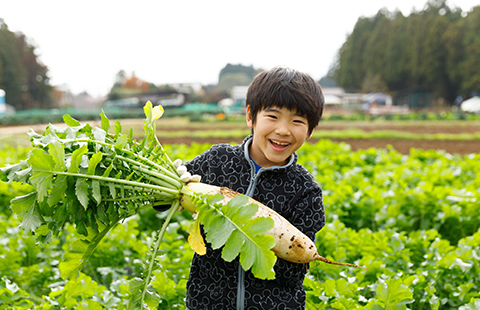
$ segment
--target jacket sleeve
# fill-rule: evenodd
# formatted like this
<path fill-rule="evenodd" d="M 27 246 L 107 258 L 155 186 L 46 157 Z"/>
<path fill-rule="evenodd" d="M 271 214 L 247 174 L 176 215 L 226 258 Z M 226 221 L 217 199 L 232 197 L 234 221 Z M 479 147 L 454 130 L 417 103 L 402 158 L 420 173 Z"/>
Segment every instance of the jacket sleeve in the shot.
<path fill-rule="evenodd" d="M 306 181 L 304 190 L 298 194 L 296 198 L 293 202 L 293 212 L 289 218 L 291 223 L 313 241 L 315 241 L 315 235 L 325 224 L 325 217 L 322 199 L 322 192 L 320 187 L 317 183 L 312 183 L 311 186 Z M 302 283 L 305 275 L 307 273 L 309 264 L 300 264 L 289 262 L 278 258 L 275 268 L 277 280 L 287 286 L 292 286 L 296 283 Z"/>
<path fill-rule="evenodd" d="M 319 185 L 312 182 L 311 186 L 307 186 L 303 192 L 295 202 L 295 206 L 292 218 L 291 219 L 291 223 L 306 235 L 313 241 L 315 241 L 315 234 L 323 228 L 326 222 L 323 201 L 322 191 Z"/>
<path fill-rule="evenodd" d="M 188 171 L 192 174 L 197 174 L 202 177 L 201 182 L 212 185 L 220 186 L 224 186 L 236 191 L 243 193 L 248 186 L 241 181 L 245 178 L 245 168 L 243 165 L 239 164 L 240 160 L 237 155 L 230 154 L 236 149 L 228 145 L 217 144 L 212 146 L 210 149 L 192 159 L 191 161 L 184 163 Z"/>
<path fill-rule="evenodd" d="M 208 165 L 209 161 L 208 159 L 210 151 L 212 150 L 208 150 L 203 153 L 199 155 L 198 155 L 191 160 L 187 162 L 184 163 L 189 173 L 190 172 L 193 176 L 193 174 L 197 174 L 201 176 L 203 181 L 205 181 L 205 178 L 208 173 L 209 169 Z"/>

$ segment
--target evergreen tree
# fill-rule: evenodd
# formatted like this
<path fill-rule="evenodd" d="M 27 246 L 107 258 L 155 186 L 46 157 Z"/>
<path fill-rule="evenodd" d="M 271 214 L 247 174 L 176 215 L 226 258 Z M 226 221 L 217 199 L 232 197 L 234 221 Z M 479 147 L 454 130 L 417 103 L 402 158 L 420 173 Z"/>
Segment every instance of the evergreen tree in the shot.
<path fill-rule="evenodd" d="M 237 86 L 248 86 L 252 81 L 254 77 L 258 72 L 252 65 L 246 66 L 240 64 L 236 65 L 228 64 L 219 72 L 219 79 L 217 87 L 219 91 L 228 93 L 232 87 Z"/>
<path fill-rule="evenodd" d="M 422 11 L 411 13 L 407 18 L 397 11 L 392 13 L 384 9 L 380 10 L 373 18 L 360 17 L 353 30 L 339 51 L 333 70 L 333 74 L 337 83 L 348 91 L 359 91 L 369 89 L 382 89 L 394 93 L 405 89 L 418 87 L 430 90 L 434 97 L 444 99 L 452 104 L 457 95 L 467 95 L 480 90 L 480 41 L 480 7 L 476 7 L 467 15 L 459 9 L 451 9 L 444 0 L 429 0 Z"/>
<path fill-rule="evenodd" d="M 32 45 L 28 44 L 26 37 L 22 34 L 18 34 L 17 37 L 17 47 L 21 54 L 22 62 L 24 69 L 26 72 L 26 90 L 24 93 L 23 100 L 24 108 L 28 109 L 33 108 L 52 108 L 52 88 L 49 83 L 48 70 L 46 66 L 39 62 L 35 53 L 35 49 Z"/>
<path fill-rule="evenodd" d="M 0 88 L 5 90 L 6 94 L 6 102 L 10 104 L 19 110 L 34 108 L 46 108 L 51 107 L 53 101 L 52 96 L 52 88 L 49 83 L 48 72 L 48 68 L 39 62 L 35 53 L 35 47 L 27 42 L 27 38 L 21 33 L 16 34 L 10 31 L 5 23 L 0 18 Z"/>
<path fill-rule="evenodd" d="M 27 90 L 27 73 L 23 66 L 20 52 L 18 51 L 16 35 L 9 31 L 6 24 L 2 23 L 0 27 L 0 61 L 2 65 L 0 84 L 0 88 L 4 89 L 6 93 L 6 102 L 12 105 L 16 108 L 23 108 L 22 94 Z"/>
<path fill-rule="evenodd" d="M 253 80 L 254 76 L 257 74 L 257 70 L 254 69 L 252 65 L 248 66 L 240 65 L 242 64 L 233 65 L 229 63 L 223 68 L 222 68 L 219 74 L 219 82 L 226 76 L 230 74 L 235 74 L 245 76 L 246 79 Z"/>
<path fill-rule="evenodd" d="M 459 65 L 461 69 L 461 88 L 463 93 L 469 95 L 480 92 L 480 38 L 478 34 L 480 33 L 480 6 L 476 6 L 465 18 L 465 32 L 463 48 L 465 52 L 463 61 Z"/>
<path fill-rule="evenodd" d="M 339 85 L 349 91 L 353 91 L 361 89 L 364 75 L 365 76 L 367 69 L 364 63 L 363 59 L 369 36 L 374 27 L 374 23 L 372 19 L 368 18 L 359 18 L 352 33 L 340 49 L 338 57 L 337 67 L 334 72 L 335 79 Z"/>

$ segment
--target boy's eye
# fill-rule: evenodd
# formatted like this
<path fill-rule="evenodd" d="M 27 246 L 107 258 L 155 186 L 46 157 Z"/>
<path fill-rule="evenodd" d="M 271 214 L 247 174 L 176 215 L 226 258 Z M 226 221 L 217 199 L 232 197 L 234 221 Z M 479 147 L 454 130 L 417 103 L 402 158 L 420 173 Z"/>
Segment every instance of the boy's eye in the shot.
<path fill-rule="evenodd" d="M 301 120 L 295 120 L 292 122 L 300 124 L 305 124 L 305 121 Z"/>
<path fill-rule="evenodd" d="M 268 115 L 266 116 L 273 119 L 277 119 L 278 118 L 274 115 Z"/>

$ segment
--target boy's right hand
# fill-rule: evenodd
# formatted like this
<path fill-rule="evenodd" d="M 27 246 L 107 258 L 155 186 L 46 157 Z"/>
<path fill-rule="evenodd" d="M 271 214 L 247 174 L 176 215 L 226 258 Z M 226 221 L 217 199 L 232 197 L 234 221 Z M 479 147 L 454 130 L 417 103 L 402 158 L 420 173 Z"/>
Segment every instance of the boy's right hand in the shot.
<path fill-rule="evenodd" d="M 180 178 L 183 182 L 188 183 L 193 182 L 197 183 L 201 181 L 201 176 L 199 175 L 191 175 L 187 170 L 186 166 L 182 165 L 182 163 L 181 159 L 176 159 L 173 163 L 173 164 L 176 168 L 177 172 L 180 176 Z"/>
<path fill-rule="evenodd" d="M 180 178 L 183 182 L 188 183 L 193 182 L 197 183 L 201 181 L 201 176 L 199 175 L 191 175 L 187 170 L 186 166 L 182 165 L 182 160 L 178 159 L 173 162 L 173 164 L 176 168 L 177 172 L 180 176 Z M 161 212 L 165 211 L 169 209 L 170 209 L 171 205 L 161 205 L 159 206 L 155 206 L 153 207 L 156 211 Z M 180 205 L 177 210 L 179 212 L 183 211 L 183 207 Z"/>
<path fill-rule="evenodd" d="M 198 175 L 191 175 L 187 170 L 186 166 L 182 165 L 182 163 L 181 159 L 176 159 L 173 163 L 173 164 L 176 168 L 181 180 L 186 183 L 190 183 L 192 182 L 196 183 L 200 182 L 202 176 Z M 183 211 L 183 207 L 180 205 L 177 210 L 179 212 Z"/>

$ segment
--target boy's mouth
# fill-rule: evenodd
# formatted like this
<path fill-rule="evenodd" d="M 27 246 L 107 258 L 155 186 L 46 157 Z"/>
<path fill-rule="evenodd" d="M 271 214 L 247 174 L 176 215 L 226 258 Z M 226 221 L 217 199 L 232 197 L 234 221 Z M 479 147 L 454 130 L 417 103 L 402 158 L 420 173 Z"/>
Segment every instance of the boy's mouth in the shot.
<path fill-rule="evenodd" d="M 287 142 L 283 142 L 275 140 L 270 139 L 269 141 L 273 149 L 277 151 L 281 151 L 287 148 L 287 147 L 291 144 Z"/>

